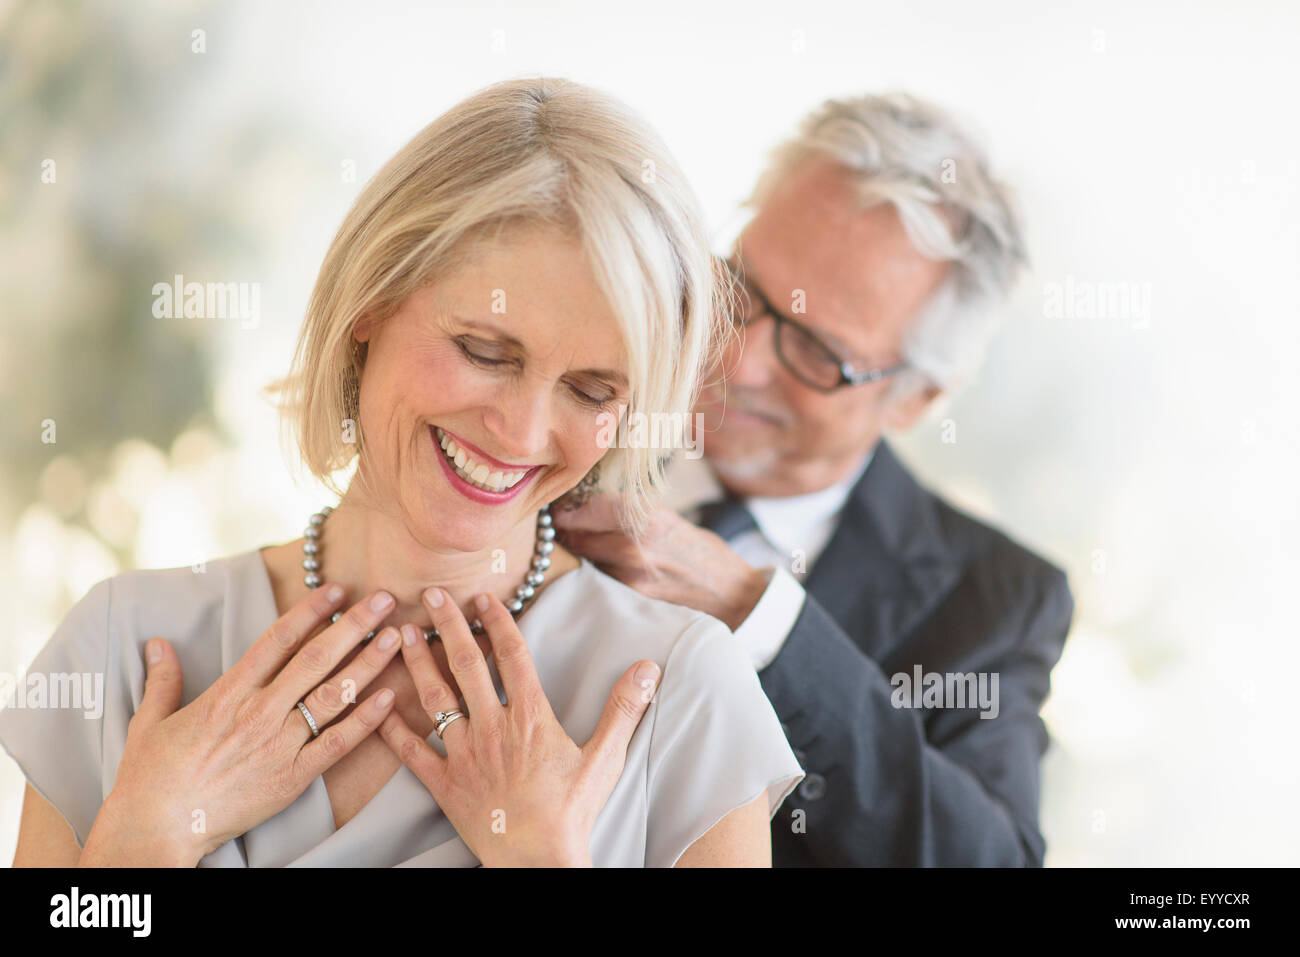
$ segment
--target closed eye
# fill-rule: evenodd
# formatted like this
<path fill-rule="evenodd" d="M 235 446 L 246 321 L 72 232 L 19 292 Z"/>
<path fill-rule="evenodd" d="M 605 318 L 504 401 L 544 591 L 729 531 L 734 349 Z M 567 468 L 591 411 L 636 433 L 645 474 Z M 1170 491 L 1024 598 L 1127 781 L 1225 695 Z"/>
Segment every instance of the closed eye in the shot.
<path fill-rule="evenodd" d="M 515 359 L 505 359 L 486 356 L 471 350 L 464 341 L 458 338 L 454 340 L 456 345 L 468 361 L 481 367 L 490 368 L 514 364 Z M 608 392 L 602 395 L 594 395 L 572 384 L 568 387 L 575 400 L 586 406 L 599 409 L 606 407 L 618 397 L 616 392 Z"/>
<path fill-rule="evenodd" d="M 465 343 L 458 338 L 455 343 L 465 357 L 473 363 L 487 367 L 494 367 L 509 364 L 512 360 L 496 358 L 481 355 L 469 349 Z"/>
<path fill-rule="evenodd" d="M 571 386 L 571 390 L 575 397 L 581 402 L 594 408 L 602 408 L 608 405 L 616 397 L 612 394 L 600 396 L 594 396 L 579 389 Z"/>

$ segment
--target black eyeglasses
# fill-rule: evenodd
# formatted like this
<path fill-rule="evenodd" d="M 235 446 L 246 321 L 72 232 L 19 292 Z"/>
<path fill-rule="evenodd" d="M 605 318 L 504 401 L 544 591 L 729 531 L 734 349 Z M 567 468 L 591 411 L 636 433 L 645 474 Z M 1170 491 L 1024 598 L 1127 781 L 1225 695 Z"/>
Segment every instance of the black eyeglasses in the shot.
<path fill-rule="evenodd" d="M 853 386 L 878 381 L 901 371 L 907 367 L 906 361 L 891 366 L 862 370 L 842 358 L 805 325 L 775 309 L 759 289 L 743 276 L 743 268 L 730 260 L 720 260 L 734 280 L 738 298 L 736 317 L 743 328 L 769 314 L 774 320 L 774 344 L 777 355 L 785 368 L 801 382 L 818 391 L 828 393 L 845 386 Z"/>

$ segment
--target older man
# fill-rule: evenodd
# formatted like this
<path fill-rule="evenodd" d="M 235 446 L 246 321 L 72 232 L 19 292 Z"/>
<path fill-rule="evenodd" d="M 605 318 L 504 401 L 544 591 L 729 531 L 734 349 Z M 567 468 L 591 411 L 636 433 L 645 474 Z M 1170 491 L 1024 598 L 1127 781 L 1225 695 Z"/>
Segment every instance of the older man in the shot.
<path fill-rule="evenodd" d="M 1049 740 L 1039 713 L 1074 610 L 1065 576 L 1050 564 L 921 487 L 882 440 L 883 432 L 910 428 L 938 395 L 971 374 L 1024 255 L 1016 219 L 979 151 L 942 113 L 915 98 L 892 96 L 826 102 L 776 154 L 749 201 L 755 211 L 728 262 L 737 276 L 743 332 L 725 358 L 723 373 L 701 393 L 704 460 L 680 456 L 669 466 L 670 504 L 654 515 L 647 540 L 636 548 L 618 531 L 612 500 L 602 499 L 559 519 L 567 544 L 646 594 L 698 608 L 728 622 L 747 649 L 807 777 L 773 820 L 773 862 L 780 865 L 1042 865 L 1045 847 L 1038 825 L 1039 761 Z"/>

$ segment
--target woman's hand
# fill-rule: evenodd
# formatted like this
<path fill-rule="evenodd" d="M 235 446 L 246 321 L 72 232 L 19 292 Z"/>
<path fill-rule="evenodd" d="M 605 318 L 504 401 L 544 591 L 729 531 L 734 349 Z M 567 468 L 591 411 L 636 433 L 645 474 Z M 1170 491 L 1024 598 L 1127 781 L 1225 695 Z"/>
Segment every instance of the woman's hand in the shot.
<path fill-rule="evenodd" d="M 440 756 L 393 711 L 384 721 L 379 733 L 392 750 L 425 785 L 467 846 L 485 866 L 591 866 L 590 837 L 595 820 L 622 773 L 628 744 L 653 695 L 659 675 L 658 665 L 650 661 L 637 662 L 615 685 L 594 735 L 581 747 L 568 737 L 551 710 L 540 683 L 528 648 L 508 610 L 494 596 L 480 595 L 475 603 L 491 644 L 508 702 L 502 706 L 484 658 L 460 610 L 435 586 L 423 598 L 446 648 L 446 661 L 465 699 L 466 716 L 446 725 L 442 738 L 448 756 Z M 403 657 L 413 677 L 423 708 L 430 715 L 462 708 L 417 627 L 403 625 Z"/>
<path fill-rule="evenodd" d="M 180 664 L 170 644 L 157 637 L 151 641 L 144 697 L 130 724 L 115 782 L 89 833 L 78 866 L 194 866 L 205 855 L 283 810 L 314 780 L 374 730 L 392 708 L 392 692 L 386 688 L 361 703 L 336 726 L 328 726 L 390 662 L 401 642 L 396 628 L 385 628 L 345 669 L 323 684 L 345 655 L 387 616 L 394 601 L 383 591 L 368 597 L 311 640 L 305 640 L 328 618 L 343 596 L 341 587 L 326 584 L 311 593 L 270 626 L 241 659 L 191 703 L 177 711 L 183 690 Z M 296 704 L 302 699 L 321 729 L 316 738 Z"/>

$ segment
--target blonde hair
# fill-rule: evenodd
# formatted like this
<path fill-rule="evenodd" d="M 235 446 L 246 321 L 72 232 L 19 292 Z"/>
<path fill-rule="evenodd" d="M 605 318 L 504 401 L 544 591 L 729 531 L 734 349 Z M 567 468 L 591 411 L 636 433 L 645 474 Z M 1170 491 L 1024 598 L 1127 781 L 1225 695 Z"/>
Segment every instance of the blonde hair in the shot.
<path fill-rule="evenodd" d="M 475 241 L 512 225 L 546 222 L 575 232 L 618 319 L 628 356 L 629 402 L 626 412 L 691 414 L 703 374 L 716 363 L 727 328 L 726 307 L 730 295 L 722 269 L 713 258 L 698 202 L 664 144 L 639 116 L 606 94 L 564 79 L 536 78 L 501 82 L 475 93 L 424 128 L 366 184 L 327 251 L 309 303 L 289 376 L 271 385 L 305 466 L 332 492 L 341 495 L 332 475 L 366 452 L 358 427 L 355 442 L 344 442 L 344 421 L 357 419 L 357 397 L 366 349 L 352 339 L 355 326 L 367 314 L 382 323 L 409 295 L 458 262 Z M 601 460 L 601 480 L 623 494 L 626 528 L 638 533 L 663 480 L 664 457 L 653 449 L 611 447 Z"/>

